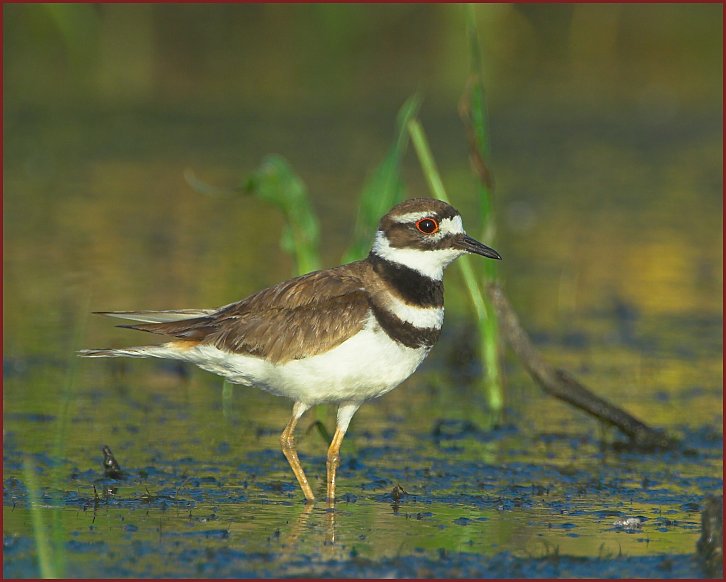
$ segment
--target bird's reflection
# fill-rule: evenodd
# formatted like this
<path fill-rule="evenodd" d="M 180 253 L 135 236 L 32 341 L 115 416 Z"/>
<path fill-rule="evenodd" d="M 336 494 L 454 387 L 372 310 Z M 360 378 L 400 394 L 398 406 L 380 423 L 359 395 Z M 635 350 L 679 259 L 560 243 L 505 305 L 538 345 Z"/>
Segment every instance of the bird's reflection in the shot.
<path fill-rule="evenodd" d="M 307 546 L 307 550 L 318 547 L 324 558 L 331 559 L 343 556 L 336 556 L 344 551 L 336 546 L 336 520 L 340 516 L 334 505 L 306 503 L 302 508 L 291 528 L 281 539 L 285 548 L 290 552 L 298 555 L 302 545 Z"/>

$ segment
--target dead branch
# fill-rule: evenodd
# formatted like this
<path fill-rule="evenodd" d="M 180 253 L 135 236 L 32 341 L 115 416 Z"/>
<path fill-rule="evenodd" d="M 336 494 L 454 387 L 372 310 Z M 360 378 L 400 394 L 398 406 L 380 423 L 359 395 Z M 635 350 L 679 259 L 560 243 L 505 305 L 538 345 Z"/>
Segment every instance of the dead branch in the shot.
<path fill-rule="evenodd" d="M 500 286 L 496 283 L 491 283 L 486 290 L 496 311 L 502 334 L 529 373 L 545 392 L 576 407 L 602 421 L 618 428 L 629 437 L 632 445 L 637 448 L 646 450 L 671 449 L 678 443 L 663 432 L 652 428 L 616 406 L 597 396 L 565 370 L 554 368 L 544 361 L 532 344 Z M 480 83 L 479 75 L 474 74 L 469 77 L 465 90 L 459 103 L 459 114 L 466 130 L 472 169 L 484 186 L 491 192 L 494 185 L 493 175 L 477 141 L 472 114 L 471 95 L 475 84 Z"/>
<path fill-rule="evenodd" d="M 640 449 L 651 450 L 674 448 L 676 441 L 661 431 L 652 428 L 621 409 L 613 405 L 593 393 L 585 386 L 564 370 L 554 368 L 544 361 L 533 345 L 528 335 L 521 326 L 517 316 L 499 285 L 491 283 L 486 290 L 495 308 L 502 334 L 529 373 L 546 393 L 572 405 L 602 421 L 618 428 L 630 438 L 632 445 Z"/>

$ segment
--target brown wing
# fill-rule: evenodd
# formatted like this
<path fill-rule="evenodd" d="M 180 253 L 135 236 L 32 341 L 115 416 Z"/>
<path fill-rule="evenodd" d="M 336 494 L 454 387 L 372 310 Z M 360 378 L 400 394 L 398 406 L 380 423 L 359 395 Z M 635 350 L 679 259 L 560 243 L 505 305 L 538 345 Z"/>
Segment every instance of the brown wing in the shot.
<path fill-rule="evenodd" d="M 256 355 L 277 363 L 321 353 L 339 344 L 362 328 L 370 304 L 363 288 L 362 275 L 368 265 L 362 261 L 333 269 L 315 272 L 284 282 L 256 293 L 238 302 L 224 307 L 208 316 L 180 321 L 123 326 L 215 346 L 231 352 Z"/>

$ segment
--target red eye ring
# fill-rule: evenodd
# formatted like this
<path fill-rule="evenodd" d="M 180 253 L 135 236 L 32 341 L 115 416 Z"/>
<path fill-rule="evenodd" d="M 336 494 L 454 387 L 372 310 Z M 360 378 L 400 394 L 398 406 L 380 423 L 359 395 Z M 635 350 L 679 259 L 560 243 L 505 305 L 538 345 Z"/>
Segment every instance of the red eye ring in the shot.
<path fill-rule="evenodd" d="M 428 235 L 436 233 L 439 229 L 439 224 L 437 220 L 431 217 L 427 217 L 419 220 L 415 223 L 417 229 L 421 232 Z"/>

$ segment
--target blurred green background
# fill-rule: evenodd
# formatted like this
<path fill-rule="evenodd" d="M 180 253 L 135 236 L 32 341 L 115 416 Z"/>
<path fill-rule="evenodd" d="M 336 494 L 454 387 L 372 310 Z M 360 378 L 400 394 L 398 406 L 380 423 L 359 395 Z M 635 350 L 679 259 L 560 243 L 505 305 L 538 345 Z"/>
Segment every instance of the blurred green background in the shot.
<path fill-rule="evenodd" d="M 121 466 L 141 467 L 161 459 L 206 458 L 223 443 L 230 451 L 216 459 L 228 469 L 243 455 L 278 449 L 277 434 L 288 418 L 289 404 L 253 390 L 235 390 L 230 415 L 221 420 L 219 379 L 192 369 L 190 384 L 159 362 L 81 362 L 69 382 L 75 348 L 135 344 L 140 336 L 88 315 L 91 310 L 220 306 L 290 276 L 295 266 L 278 245 L 283 222 L 276 209 L 252 198 L 211 198 L 196 193 L 183 179 L 187 168 L 209 183 L 225 187 L 239 185 L 271 151 L 285 156 L 306 183 L 321 222 L 323 266 L 336 265 L 350 240 L 359 191 L 392 142 L 397 108 L 416 90 L 424 96 L 421 116 L 450 197 L 471 233 L 478 233 L 475 179 L 469 167 L 466 137 L 456 109 L 470 69 L 463 6 L 447 4 L 354 5 L 4 4 L 4 200 L 4 419 L 7 475 L 23 479 L 16 461 L 20 453 L 43 454 L 57 418 L 71 417 L 73 430 L 63 437 L 64 467 L 99 471 L 99 445 L 122 446 Z M 722 425 L 722 158 L 722 6 L 718 4 L 489 4 L 476 6 L 488 97 L 501 273 L 514 307 L 549 359 L 573 371 L 602 394 L 652 424 L 674 431 Z M 412 450 L 437 417 L 478 419 L 482 396 L 470 388 L 478 372 L 466 295 L 454 270 L 448 276 L 446 333 L 419 375 L 356 415 L 342 455 L 355 449 L 356 433 L 401 430 L 386 442 Z M 539 436 L 553 430 L 575 435 L 598 433 L 596 423 L 543 396 L 521 371 L 509 361 L 508 415 L 521 432 L 517 446 L 522 462 L 540 463 L 547 446 Z M 577 538 L 556 538 L 562 553 L 596 556 L 604 540 L 629 552 L 692 552 L 696 529 L 652 535 L 649 548 L 597 528 Z M 412 151 L 403 164 L 408 196 L 430 196 Z M 503 465 L 512 457 L 504 444 L 467 443 L 471 456 Z M 381 530 L 369 554 L 378 557 L 397 544 L 397 524 Z M 30 535 L 24 513 L 6 514 L 6 533 Z M 515 536 L 495 548 L 526 555 L 533 547 Z M 524 517 L 518 526 L 529 535 L 556 535 Z M 322 444 L 314 437 L 300 438 L 303 454 L 321 454 Z M 553 464 L 586 463 L 592 447 L 576 458 L 547 457 Z M 282 482 L 291 476 L 276 454 L 272 474 Z M 714 479 L 723 473 L 719 461 L 698 468 Z M 365 508 L 380 517 L 391 508 L 379 503 Z M 379 470 L 390 473 L 396 460 L 380 458 Z M 317 483 L 320 467 L 310 466 L 309 475 Z M 483 524 L 483 537 L 500 540 Z M 696 520 L 690 508 L 677 518 Z M 381 415 L 404 410 L 405 418 Z"/>
<path fill-rule="evenodd" d="M 237 185 L 272 151 L 286 156 L 307 184 L 322 221 L 325 263 L 336 264 L 347 242 L 358 193 L 367 174 L 381 160 L 392 138 L 395 113 L 405 98 L 419 89 L 425 98 L 422 118 L 452 198 L 477 233 L 474 180 L 469 171 L 465 136 L 455 109 L 469 69 L 462 5 L 30 5 L 4 5 L 5 260 L 8 348 L 51 318 L 61 317 L 89 290 L 95 306 L 123 308 L 223 303 L 291 273 L 288 257 L 259 262 L 261 250 L 277 245 L 280 222 L 275 210 L 251 201 L 211 202 L 192 191 L 181 177 L 185 168 L 220 186 Z M 678 309 L 682 296 L 665 286 L 651 294 L 650 277 L 665 279 L 676 273 L 693 294 L 717 308 L 716 287 L 702 285 L 701 246 L 720 247 L 722 55 L 721 5 L 513 5 L 477 6 L 489 103 L 499 230 L 507 257 L 501 268 L 512 282 L 540 273 L 559 278 L 552 266 L 566 270 L 583 286 L 582 301 L 602 302 L 604 290 L 594 271 L 638 267 L 617 282 L 618 291 L 663 308 Z M 68 300 L 61 312 L 38 313 L 55 269 L 66 280 L 50 303 Z M 405 165 L 409 195 L 429 195 L 412 154 Z M 625 223 L 627 252 L 611 252 L 626 241 L 603 212 L 613 211 Z M 129 269 L 147 269 L 155 262 L 156 281 L 130 276 Z M 649 240 L 649 232 L 672 227 L 684 236 Z M 582 257 L 582 237 L 597 237 Z"/>
<path fill-rule="evenodd" d="M 217 108 L 223 111 L 246 109 L 298 111 L 380 107 L 402 102 L 414 87 L 422 87 L 430 101 L 443 107 L 457 98 L 468 64 L 461 6 L 402 4 L 389 6 L 316 4 L 297 6 L 268 4 L 232 5 L 40 5 L 5 6 L 6 100 L 11 110 L 49 106 L 122 108 L 163 104 L 163 108 Z M 505 103 L 528 101 L 535 90 L 538 102 L 566 101 L 580 109 L 611 102 L 667 111 L 688 107 L 708 108 L 720 99 L 721 6 L 688 3 L 668 5 L 561 5 L 496 4 L 477 7 L 478 21 L 486 57 L 487 83 L 493 108 Z"/>

